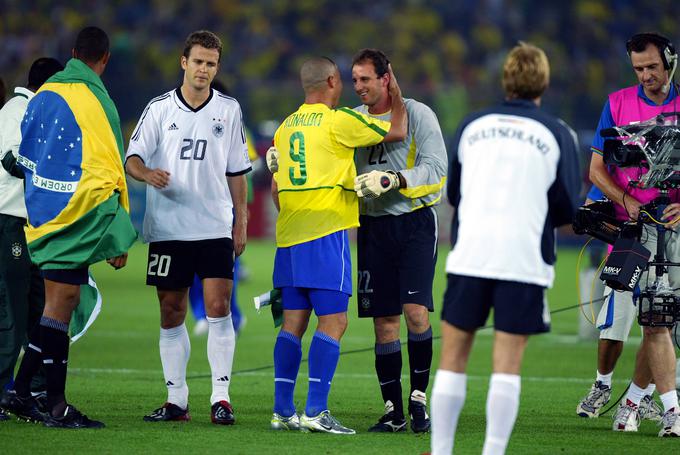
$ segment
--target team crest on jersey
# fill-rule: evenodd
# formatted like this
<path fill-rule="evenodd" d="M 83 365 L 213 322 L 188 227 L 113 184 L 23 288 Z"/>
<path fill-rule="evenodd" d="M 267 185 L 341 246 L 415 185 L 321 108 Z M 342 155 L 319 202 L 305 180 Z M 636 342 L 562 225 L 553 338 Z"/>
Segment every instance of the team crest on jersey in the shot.
<path fill-rule="evenodd" d="M 21 244 L 17 242 L 16 242 L 11 245 L 11 252 L 13 256 L 13 257 L 17 259 L 21 257 L 23 249 Z"/>
<path fill-rule="evenodd" d="M 212 131 L 215 137 L 219 138 L 223 136 L 224 132 L 224 127 L 225 126 L 220 123 L 215 123 L 212 128 Z"/>

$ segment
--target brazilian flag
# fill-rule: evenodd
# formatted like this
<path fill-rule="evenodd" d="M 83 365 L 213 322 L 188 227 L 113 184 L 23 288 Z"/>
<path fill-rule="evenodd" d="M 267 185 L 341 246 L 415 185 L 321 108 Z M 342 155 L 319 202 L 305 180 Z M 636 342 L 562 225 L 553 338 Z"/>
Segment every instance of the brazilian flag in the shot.
<path fill-rule="evenodd" d="M 128 194 L 122 161 L 123 143 L 118 113 L 100 78 L 83 61 L 71 59 L 64 70 L 56 74 L 43 85 L 29 104 L 22 125 L 22 141 L 17 162 L 25 168 L 26 180 L 25 198 L 28 214 L 27 241 L 32 260 L 42 269 L 73 269 L 86 267 L 101 260 L 117 256 L 127 251 L 137 237 L 130 220 Z"/>
<path fill-rule="evenodd" d="M 129 216 L 129 202 L 122 157 L 124 152 L 120 121 L 116 108 L 98 75 L 80 60 L 71 59 L 63 71 L 57 73 L 44 84 L 30 102 L 21 125 L 22 141 L 17 162 L 24 168 L 26 179 L 25 200 L 28 213 L 27 242 L 32 261 L 42 269 L 74 269 L 83 268 L 105 259 L 119 256 L 128 250 L 137 237 Z"/>

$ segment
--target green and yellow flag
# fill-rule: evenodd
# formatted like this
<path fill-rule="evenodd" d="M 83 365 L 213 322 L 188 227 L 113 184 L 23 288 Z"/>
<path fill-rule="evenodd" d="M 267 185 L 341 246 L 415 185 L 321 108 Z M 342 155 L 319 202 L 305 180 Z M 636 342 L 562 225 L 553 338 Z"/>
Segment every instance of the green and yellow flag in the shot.
<path fill-rule="evenodd" d="M 25 169 L 26 185 L 25 197 L 28 214 L 27 241 L 32 260 L 42 269 L 74 269 L 86 267 L 101 260 L 121 255 L 132 245 L 137 235 L 130 221 L 128 195 L 122 160 L 124 149 L 118 113 L 99 76 L 80 60 L 71 59 L 63 71 L 57 73 L 44 84 L 29 104 L 21 126 L 23 136 L 17 162 Z"/>

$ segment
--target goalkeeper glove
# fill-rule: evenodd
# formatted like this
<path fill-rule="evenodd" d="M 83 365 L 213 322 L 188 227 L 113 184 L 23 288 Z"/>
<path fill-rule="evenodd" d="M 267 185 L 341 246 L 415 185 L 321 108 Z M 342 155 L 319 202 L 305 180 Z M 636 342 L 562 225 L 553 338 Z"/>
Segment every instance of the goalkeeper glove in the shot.
<path fill-rule="evenodd" d="M 278 157 L 279 159 L 278 151 L 273 145 L 266 151 L 266 162 L 268 169 L 273 173 L 277 173 L 279 165 L 278 164 Z"/>
<path fill-rule="evenodd" d="M 358 196 L 369 199 L 373 199 L 378 197 L 386 192 L 399 187 L 400 183 L 399 177 L 395 171 L 379 171 L 375 170 L 368 173 L 359 175 L 355 179 L 355 184 L 354 188 Z"/>

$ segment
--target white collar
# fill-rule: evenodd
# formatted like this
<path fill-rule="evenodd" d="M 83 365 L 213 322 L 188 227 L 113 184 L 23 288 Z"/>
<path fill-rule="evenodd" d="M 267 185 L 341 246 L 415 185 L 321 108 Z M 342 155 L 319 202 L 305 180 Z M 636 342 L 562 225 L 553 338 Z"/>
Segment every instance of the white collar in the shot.
<path fill-rule="evenodd" d="M 26 88 L 22 87 L 15 87 L 14 92 L 15 95 L 20 95 L 24 96 L 29 100 L 34 96 L 34 92 L 33 92 Z"/>

